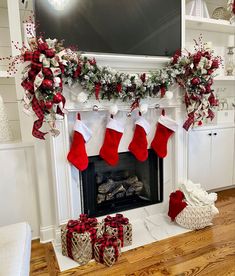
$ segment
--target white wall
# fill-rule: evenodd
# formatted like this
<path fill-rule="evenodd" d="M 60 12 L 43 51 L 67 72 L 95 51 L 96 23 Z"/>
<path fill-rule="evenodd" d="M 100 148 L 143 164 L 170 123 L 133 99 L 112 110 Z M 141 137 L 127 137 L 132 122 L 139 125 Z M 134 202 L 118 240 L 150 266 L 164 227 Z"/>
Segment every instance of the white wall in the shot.
<path fill-rule="evenodd" d="M 24 221 L 28 221 L 31 225 L 33 238 L 39 237 L 39 219 L 37 192 L 36 171 L 34 161 L 34 149 L 32 145 L 28 144 L 17 144 L 1 145 L 0 143 L 0 226 Z"/>

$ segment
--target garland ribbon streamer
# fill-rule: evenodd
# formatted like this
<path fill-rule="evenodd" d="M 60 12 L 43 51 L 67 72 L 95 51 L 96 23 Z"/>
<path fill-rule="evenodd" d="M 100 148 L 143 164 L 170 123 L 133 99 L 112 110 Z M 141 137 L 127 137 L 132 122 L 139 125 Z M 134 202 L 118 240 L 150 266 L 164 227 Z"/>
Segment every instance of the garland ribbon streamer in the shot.
<path fill-rule="evenodd" d="M 38 102 L 38 101 L 34 95 L 34 97 L 32 101 L 32 108 L 36 115 L 37 115 L 38 118 L 39 119 L 34 122 L 32 133 L 33 136 L 40 139 L 45 140 L 45 134 L 47 134 L 47 131 L 46 133 L 39 130 L 42 126 L 44 117 L 44 114 Z"/>

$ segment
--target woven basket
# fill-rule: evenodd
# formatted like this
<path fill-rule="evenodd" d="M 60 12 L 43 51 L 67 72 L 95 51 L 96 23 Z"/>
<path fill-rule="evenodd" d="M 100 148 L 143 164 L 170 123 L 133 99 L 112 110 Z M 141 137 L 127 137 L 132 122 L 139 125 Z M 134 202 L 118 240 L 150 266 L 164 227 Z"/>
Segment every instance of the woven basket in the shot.
<path fill-rule="evenodd" d="M 115 251 L 113 246 L 107 246 L 109 247 L 105 247 L 103 254 L 103 262 L 105 265 L 110 267 L 111 266 L 117 261 L 115 257 Z M 100 262 L 100 244 L 96 242 L 94 245 L 94 256 L 96 261 L 99 262 Z M 121 254 L 121 242 L 118 238 L 118 245 L 119 257 Z"/>
<path fill-rule="evenodd" d="M 71 240 L 72 242 L 72 254 L 73 260 L 77 262 L 81 265 L 84 265 L 89 262 L 92 258 L 93 253 L 92 244 L 89 232 L 80 233 L 74 232 Z M 66 225 L 65 225 L 61 227 L 61 239 L 62 251 L 62 255 L 69 257 L 68 255 L 67 246 L 67 230 L 68 232 Z"/>
<path fill-rule="evenodd" d="M 186 207 L 176 216 L 175 221 L 181 226 L 192 230 L 201 229 L 212 224 L 212 220 L 215 215 L 215 211 L 214 211 L 212 206 L 211 205 L 201 206 L 189 206 L 189 205 Z"/>
<path fill-rule="evenodd" d="M 123 225 L 123 247 L 127 246 L 132 244 L 132 225 L 129 223 L 125 225 Z M 118 237 L 116 238 L 120 238 L 118 234 L 118 228 L 115 228 L 108 225 L 106 225 L 106 228 L 104 225 L 103 230 L 105 227 L 105 231 L 108 235 Z"/>

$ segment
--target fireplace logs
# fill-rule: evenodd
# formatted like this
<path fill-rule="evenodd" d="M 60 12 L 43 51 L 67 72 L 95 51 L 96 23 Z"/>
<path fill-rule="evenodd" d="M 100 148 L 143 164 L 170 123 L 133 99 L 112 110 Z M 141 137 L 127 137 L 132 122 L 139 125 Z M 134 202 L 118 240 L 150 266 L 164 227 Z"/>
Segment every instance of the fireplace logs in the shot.
<path fill-rule="evenodd" d="M 112 200 L 116 198 L 120 199 L 121 198 L 128 196 L 137 195 L 139 195 L 143 189 L 143 182 L 139 181 L 137 176 L 129 176 L 128 178 L 121 180 L 121 175 L 111 178 L 106 179 L 106 180 L 103 184 L 101 180 L 105 180 L 104 176 L 99 175 L 95 178 L 97 179 L 97 184 L 100 184 L 98 188 L 97 203 L 100 204 L 100 203 L 108 200 Z M 125 172 L 122 172 L 122 177 L 126 176 Z"/>

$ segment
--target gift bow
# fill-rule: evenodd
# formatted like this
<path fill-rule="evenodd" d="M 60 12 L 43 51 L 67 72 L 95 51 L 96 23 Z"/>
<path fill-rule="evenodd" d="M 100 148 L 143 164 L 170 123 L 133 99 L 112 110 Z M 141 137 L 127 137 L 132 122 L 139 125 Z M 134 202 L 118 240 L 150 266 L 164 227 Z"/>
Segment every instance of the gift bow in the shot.
<path fill-rule="evenodd" d="M 129 223 L 129 219 L 124 217 L 122 214 L 116 214 L 116 216 L 112 217 L 111 216 L 107 216 L 104 220 L 105 224 L 105 226 L 109 226 L 113 228 L 117 228 L 118 232 L 118 237 L 121 241 L 121 246 L 123 247 L 124 242 L 123 235 L 124 237 L 123 229 L 123 225 L 127 225 Z"/>
<path fill-rule="evenodd" d="M 96 227 L 98 222 L 96 218 L 88 218 L 88 215 L 86 214 L 80 214 L 79 221 L 80 221 L 92 227 Z"/>
<path fill-rule="evenodd" d="M 118 242 L 118 238 L 114 236 L 110 236 L 106 234 L 104 234 L 102 238 L 97 239 L 96 244 L 98 245 L 99 249 L 99 259 L 100 263 L 104 263 L 104 251 L 106 247 L 108 247 L 113 246 L 114 250 L 115 257 L 115 261 L 117 261 L 119 254 Z"/>

